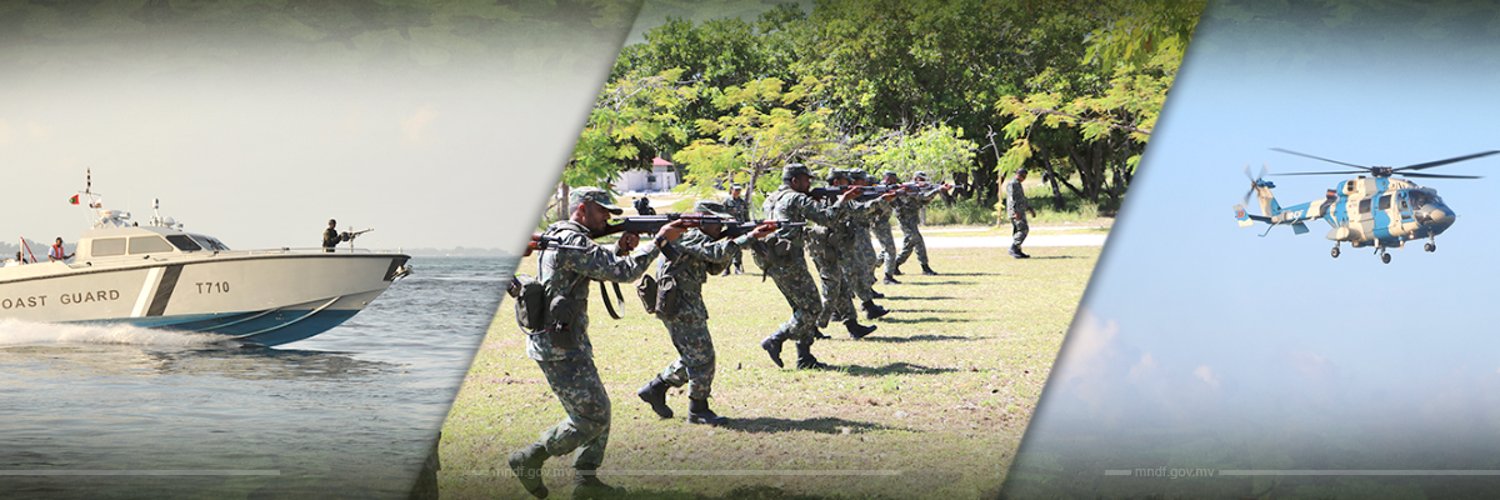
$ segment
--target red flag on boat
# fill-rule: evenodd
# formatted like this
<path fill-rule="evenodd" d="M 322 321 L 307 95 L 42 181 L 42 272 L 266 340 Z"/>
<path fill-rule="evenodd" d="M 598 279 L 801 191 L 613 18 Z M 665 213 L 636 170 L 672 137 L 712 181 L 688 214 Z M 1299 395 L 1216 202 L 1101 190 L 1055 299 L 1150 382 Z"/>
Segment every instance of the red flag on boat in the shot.
<path fill-rule="evenodd" d="M 80 201 L 80 195 L 76 194 L 69 198 L 69 203 L 72 205 L 79 205 Z"/>

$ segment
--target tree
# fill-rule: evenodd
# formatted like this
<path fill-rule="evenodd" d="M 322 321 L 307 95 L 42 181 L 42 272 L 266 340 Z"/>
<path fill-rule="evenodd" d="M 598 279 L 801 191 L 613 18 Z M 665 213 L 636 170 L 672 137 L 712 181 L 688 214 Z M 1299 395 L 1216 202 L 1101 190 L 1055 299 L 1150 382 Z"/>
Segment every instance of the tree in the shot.
<path fill-rule="evenodd" d="M 826 122 L 831 110 L 810 105 L 806 100 L 821 89 L 821 82 L 810 78 L 784 89 L 784 82 L 777 78 L 765 78 L 722 89 L 708 90 L 712 105 L 723 114 L 714 119 L 699 119 L 696 125 L 703 138 L 696 140 L 676 154 L 675 159 L 689 168 L 683 182 L 691 189 L 705 190 L 724 182 L 749 182 L 752 192 L 773 191 L 778 183 L 763 178 L 763 174 L 792 161 L 810 161 L 837 142 Z"/>
<path fill-rule="evenodd" d="M 923 171 L 939 179 L 948 179 L 957 173 L 969 171 L 975 160 L 976 143 L 964 138 L 962 129 L 941 124 L 923 128 L 911 134 L 899 133 L 888 135 L 874 143 L 865 159 L 865 163 L 875 170 L 893 170 L 906 179 L 917 171 Z"/>
<path fill-rule="evenodd" d="M 670 69 L 651 76 L 620 79 L 607 84 L 590 114 L 588 121 L 563 172 L 560 190 L 559 216 L 564 218 L 569 187 L 589 185 L 608 187 L 623 169 L 646 167 L 664 144 L 685 142 L 692 130 L 677 114 L 698 99 L 701 89 L 698 84 L 679 82 L 683 69 Z"/>

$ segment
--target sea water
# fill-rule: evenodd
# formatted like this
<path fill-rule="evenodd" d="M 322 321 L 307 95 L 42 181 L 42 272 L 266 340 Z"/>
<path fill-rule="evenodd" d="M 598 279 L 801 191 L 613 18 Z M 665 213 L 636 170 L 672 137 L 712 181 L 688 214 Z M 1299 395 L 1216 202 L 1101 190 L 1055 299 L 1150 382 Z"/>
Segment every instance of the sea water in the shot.
<path fill-rule="evenodd" d="M 343 325 L 313 338 L 273 348 L 245 348 L 223 344 L 221 337 L 116 326 L 55 325 L 0 320 L 0 497 L 98 498 L 181 497 L 214 498 L 281 497 L 405 498 L 434 443 L 441 423 L 492 318 L 516 260 L 503 258 L 417 258 L 411 261 L 416 270 Z"/>

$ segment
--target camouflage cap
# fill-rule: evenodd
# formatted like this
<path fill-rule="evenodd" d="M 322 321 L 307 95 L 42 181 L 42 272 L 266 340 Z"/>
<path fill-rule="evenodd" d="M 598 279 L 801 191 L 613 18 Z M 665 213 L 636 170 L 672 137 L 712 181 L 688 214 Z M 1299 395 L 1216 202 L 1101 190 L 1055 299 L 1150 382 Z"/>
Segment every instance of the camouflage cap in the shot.
<path fill-rule="evenodd" d="M 712 215 L 727 219 L 735 219 L 728 212 L 727 208 L 721 203 L 708 200 L 700 200 L 693 206 L 693 211 L 699 213 L 706 215 Z"/>
<path fill-rule="evenodd" d="M 811 172 L 805 165 L 798 163 L 792 163 L 786 165 L 783 170 L 782 177 L 782 181 L 789 181 L 799 175 L 803 175 L 811 177 Z"/>
<path fill-rule="evenodd" d="M 615 201 L 613 196 L 606 191 L 593 187 L 580 187 L 573 189 L 570 193 L 570 209 L 575 209 L 582 203 L 586 201 L 590 201 L 600 206 L 615 215 L 619 215 L 623 213 L 623 209 L 613 205 Z"/>
<path fill-rule="evenodd" d="M 1022 176 L 1024 176 L 1028 174 L 1028 169 L 1024 167 L 1020 167 L 1022 168 L 1017 169 L 1015 173 L 1015 175 Z"/>
<path fill-rule="evenodd" d="M 830 184 L 839 179 L 847 180 L 851 180 L 847 170 L 834 168 L 836 169 L 830 169 L 826 181 Z"/>
<path fill-rule="evenodd" d="M 730 189 L 731 190 L 738 190 L 743 189 L 743 186 L 739 184 L 731 184 Z"/>
<path fill-rule="evenodd" d="M 913 176 L 914 179 L 924 180 L 928 180 L 928 176 L 925 171 L 916 171 Z"/>
<path fill-rule="evenodd" d="M 883 178 L 884 177 L 895 177 L 899 178 L 899 174 L 895 171 L 891 170 L 887 170 L 882 173 Z"/>
<path fill-rule="evenodd" d="M 856 168 L 854 169 L 850 169 L 848 172 L 852 180 L 857 181 L 868 181 L 869 177 L 868 173 L 862 169 Z"/>

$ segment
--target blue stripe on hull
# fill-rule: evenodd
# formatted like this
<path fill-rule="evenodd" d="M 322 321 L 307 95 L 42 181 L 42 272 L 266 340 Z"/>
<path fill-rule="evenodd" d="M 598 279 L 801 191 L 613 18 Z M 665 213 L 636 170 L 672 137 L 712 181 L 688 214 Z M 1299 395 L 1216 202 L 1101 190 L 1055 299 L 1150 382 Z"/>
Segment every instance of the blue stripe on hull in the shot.
<path fill-rule="evenodd" d="M 334 328 L 356 315 L 360 311 L 327 309 L 314 313 L 310 310 L 281 310 L 260 315 L 264 312 L 251 312 L 122 319 L 104 322 L 111 323 L 122 323 L 145 328 L 215 334 L 237 337 L 264 330 L 268 331 L 239 339 L 236 341 L 265 346 L 274 346 L 302 340 Z"/>

